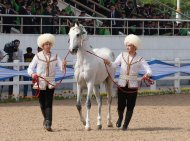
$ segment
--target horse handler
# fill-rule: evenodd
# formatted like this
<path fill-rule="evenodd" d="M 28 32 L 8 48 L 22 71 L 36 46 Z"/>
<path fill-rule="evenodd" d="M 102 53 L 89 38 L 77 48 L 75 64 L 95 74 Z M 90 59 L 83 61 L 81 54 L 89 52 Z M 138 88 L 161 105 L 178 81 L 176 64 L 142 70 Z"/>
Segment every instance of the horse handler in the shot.
<path fill-rule="evenodd" d="M 117 106 L 118 114 L 118 119 L 116 123 L 117 128 L 121 127 L 121 124 L 123 119 L 123 115 L 125 108 L 126 107 L 127 107 L 126 112 L 124 123 L 122 128 L 123 130 L 127 130 L 128 126 L 133 114 L 134 107 L 135 107 L 138 89 L 138 82 L 137 78 L 140 68 L 143 68 L 145 71 L 145 75 L 143 76 L 145 79 L 149 79 L 150 75 L 151 77 L 152 72 L 149 66 L 145 60 L 144 58 L 139 56 L 136 51 L 140 46 L 140 41 L 139 37 L 133 34 L 129 34 L 131 35 L 126 36 L 124 40 L 124 44 L 127 50 L 127 52 L 123 52 L 119 54 L 120 55 L 116 58 L 115 62 L 111 62 L 108 60 L 104 59 L 104 61 L 107 65 L 111 65 L 114 67 L 121 65 L 119 81 L 118 82 L 119 86 L 120 86 L 117 91 L 118 97 L 118 108 Z"/>
<path fill-rule="evenodd" d="M 65 66 L 64 66 L 62 61 L 61 60 L 58 56 L 58 55 L 51 52 L 51 48 L 53 47 L 55 42 L 55 38 L 54 35 L 50 34 L 43 34 L 38 37 L 37 42 L 38 46 L 44 50 L 42 51 L 37 53 L 34 57 L 28 68 L 28 74 L 34 79 L 39 80 L 34 84 L 33 88 L 36 89 L 40 90 L 39 96 L 39 101 L 42 114 L 44 118 L 43 124 L 44 128 L 48 131 L 52 131 L 51 127 L 52 123 L 52 109 L 53 97 L 55 86 L 55 81 L 56 65 L 57 67 L 57 64 L 61 71 L 63 71 Z M 36 68 L 36 72 L 34 71 Z"/>

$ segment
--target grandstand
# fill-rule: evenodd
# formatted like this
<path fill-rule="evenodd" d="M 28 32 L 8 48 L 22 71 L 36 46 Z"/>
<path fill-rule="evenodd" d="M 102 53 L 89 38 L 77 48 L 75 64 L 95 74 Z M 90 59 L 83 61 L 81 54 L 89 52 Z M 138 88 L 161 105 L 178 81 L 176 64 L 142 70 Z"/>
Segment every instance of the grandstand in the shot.
<path fill-rule="evenodd" d="M 172 4 L 167 4 L 167 5 L 156 0 L 151 3 L 144 3 L 147 1 L 129 0 L 126 1 L 122 0 L 114 0 L 110 1 L 104 0 L 87 0 L 89 1 L 81 0 L 52 0 L 36 1 L 30 0 L 26 1 L 22 0 L 15 0 L 11 1 L 1 1 L 0 8 L 0 15 L 1 19 L 0 26 L 0 33 L 10 33 L 37 34 L 49 32 L 55 34 L 67 34 L 71 23 L 78 21 L 84 21 L 83 24 L 88 29 L 88 34 L 105 35 L 114 35 L 129 34 L 131 33 L 139 35 L 154 35 L 177 36 L 185 36 L 189 34 L 189 19 L 188 14 L 183 14 L 177 7 L 178 11 L 174 9 Z M 116 17 L 111 17 L 111 5 L 115 7 L 115 9 L 118 13 Z M 6 13 L 6 7 L 10 7 L 7 5 L 11 5 L 10 9 L 11 13 Z M 176 19 L 176 11 L 180 15 L 180 19 Z M 81 13 L 85 13 L 86 14 L 81 16 Z M 31 25 L 34 28 L 31 31 Z M 116 21 L 116 25 L 112 24 Z"/>

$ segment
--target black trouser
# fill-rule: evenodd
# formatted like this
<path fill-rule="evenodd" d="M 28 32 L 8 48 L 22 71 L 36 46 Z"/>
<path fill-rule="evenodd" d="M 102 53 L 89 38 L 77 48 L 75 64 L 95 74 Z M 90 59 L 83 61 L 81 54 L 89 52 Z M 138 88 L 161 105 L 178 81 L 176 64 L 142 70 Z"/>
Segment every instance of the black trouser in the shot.
<path fill-rule="evenodd" d="M 9 85 L 8 92 L 8 93 L 10 97 L 13 93 L 13 85 Z M 9 81 L 13 81 L 13 78 L 10 78 Z"/>
<path fill-rule="evenodd" d="M 133 111 L 134 108 L 136 103 L 137 93 L 137 88 L 128 88 L 128 86 L 124 87 L 121 87 L 122 90 L 124 90 L 124 92 L 122 91 L 118 88 L 118 93 L 117 91 L 118 95 L 118 111 L 124 111 L 124 110 L 127 105 L 127 111 Z"/>
<path fill-rule="evenodd" d="M 53 99 L 54 89 L 50 89 L 48 88 L 45 90 L 40 90 L 39 101 L 43 116 L 44 116 L 44 120 L 48 120 L 48 121 L 52 122 L 52 109 Z"/>
<path fill-rule="evenodd" d="M 121 123 L 123 119 L 123 115 L 126 105 L 127 107 L 124 123 L 123 126 L 123 130 L 127 130 L 129 123 L 132 117 L 134 108 L 136 103 L 137 93 L 137 88 L 128 88 L 128 86 L 124 87 L 121 87 L 122 90 L 121 91 L 118 87 L 118 116 L 119 116 L 118 120 L 116 124 L 117 127 L 120 127 L 121 125 Z"/>

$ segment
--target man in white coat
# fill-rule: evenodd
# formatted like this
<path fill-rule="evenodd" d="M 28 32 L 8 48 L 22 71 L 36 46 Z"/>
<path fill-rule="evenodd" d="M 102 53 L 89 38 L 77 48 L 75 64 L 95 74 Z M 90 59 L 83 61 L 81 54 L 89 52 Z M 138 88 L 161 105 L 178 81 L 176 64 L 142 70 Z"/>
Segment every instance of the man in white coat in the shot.
<path fill-rule="evenodd" d="M 44 120 L 43 124 L 44 128 L 48 131 L 52 131 L 51 127 L 52 123 L 52 108 L 53 98 L 55 86 L 55 82 L 56 66 L 58 66 L 62 72 L 63 68 L 64 67 L 61 60 L 58 55 L 51 52 L 51 48 L 53 47 L 55 42 L 55 38 L 54 35 L 50 34 L 43 34 L 38 37 L 37 42 L 38 46 L 44 50 L 39 52 L 38 52 L 34 57 L 28 68 L 28 74 L 34 79 L 39 78 L 39 83 L 36 82 L 33 87 L 35 89 L 40 89 L 39 100 L 40 106 Z M 35 71 L 36 68 L 36 73 Z"/>
<path fill-rule="evenodd" d="M 117 128 L 121 127 L 121 125 L 123 118 L 123 114 L 126 106 L 126 113 L 124 123 L 122 128 L 123 130 L 127 130 L 130 121 L 132 117 L 133 112 L 136 102 L 137 95 L 138 89 L 138 82 L 137 78 L 140 68 L 143 68 L 145 71 L 145 75 L 142 77 L 148 78 L 151 76 L 152 72 L 149 66 L 145 60 L 144 58 L 139 56 L 136 51 L 140 46 L 140 41 L 139 37 L 133 34 L 129 34 L 124 40 L 124 44 L 127 50 L 128 51 L 120 53 L 114 62 L 109 62 L 109 61 L 105 59 L 104 61 L 107 65 L 111 65 L 114 67 L 121 65 L 119 81 L 118 82 L 119 86 L 117 94 L 118 94 L 118 109 L 117 107 L 118 113 L 118 119 L 116 123 Z"/>

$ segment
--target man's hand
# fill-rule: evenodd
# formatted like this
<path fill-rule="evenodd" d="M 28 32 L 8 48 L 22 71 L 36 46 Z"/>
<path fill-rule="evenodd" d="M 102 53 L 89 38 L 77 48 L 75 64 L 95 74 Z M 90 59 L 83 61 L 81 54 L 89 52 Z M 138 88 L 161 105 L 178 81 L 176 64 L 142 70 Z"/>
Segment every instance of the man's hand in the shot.
<path fill-rule="evenodd" d="M 111 65 L 111 63 L 108 59 L 104 59 L 104 63 L 109 66 Z"/>
<path fill-rule="evenodd" d="M 143 78 L 149 79 L 150 77 L 150 75 L 148 74 L 144 74 Z"/>
<path fill-rule="evenodd" d="M 63 60 L 62 64 L 62 68 L 63 68 L 65 74 L 67 62 L 66 60 Z"/>
<path fill-rule="evenodd" d="M 31 75 L 32 79 L 37 79 L 38 77 L 39 76 L 35 73 L 34 73 Z"/>

